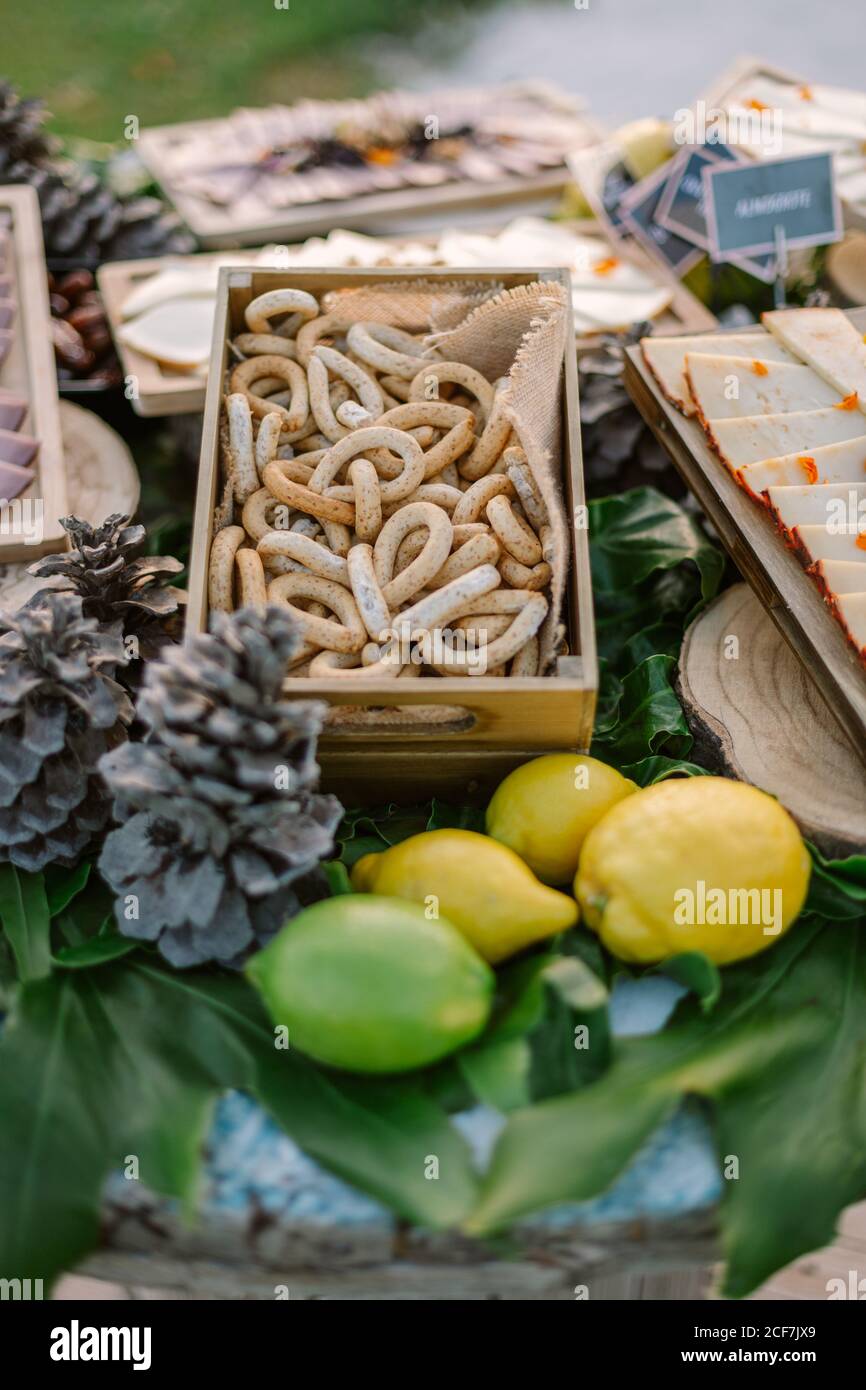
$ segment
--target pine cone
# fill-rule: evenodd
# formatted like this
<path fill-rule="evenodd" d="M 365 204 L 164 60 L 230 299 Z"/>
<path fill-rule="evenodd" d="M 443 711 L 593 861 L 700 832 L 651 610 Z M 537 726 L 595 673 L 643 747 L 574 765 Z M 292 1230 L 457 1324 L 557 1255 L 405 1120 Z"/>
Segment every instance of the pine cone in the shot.
<path fill-rule="evenodd" d="M 126 685 L 137 685 L 142 661 L 154 657 L 166 643 L 180 638 L 180 592 L 165 583 L 168 576 L 182 572 L 183 564 L 172 557 L 152 557 L 141 554 L 147 538 L 144 526 L 129 524 L 130 518 L 113 513 L 97 529 L 73 516 L 61 519 L 73 547 L 70 551 L 44 557 L 29 568 L 30 575 L 54 580 L 50 591 L 73 591 L 81 597 L 84 615 L 107 627 L 114 625 L 125 639 L 134 638 L 138 653 L 121 674 Z"/>
<path fill-rule="evenodd" d="M 45 593 L 32 600 L 14 616 L 0 615 L 0 860 L 34 872 L 51 862 L 72 866 L 108 820 L 109 804 L 95 766 L 101 755 L 124 739 L 133 711 L 127 695 L 112 677 L 126 659 L 118 635 L 99 631 L 96 621 L 83 617 L 81 599 L 74 595 Z"/>
<path fill-rule="evenodd" d="M 120 931 L 129 936 L 155 942 L 172 965 L 185 967 L 211 960 L 237 965 L 251 949 L 264 944 L 298 908 L 302 880 L 331 849 L 342 809 L 335 798 L 316 794 L 315 746 L 325 707 L 313 701 L 283 701 L 281 688 L 286 668 L 300 641 L 295 624 L 283 608 L 270 606 L 212 617 L 212 632 L 166 651 L 148 666 L 136 713 L 151 732 L 147 742 L 116 749 L 102 760 L 101 769 L 116 799 L 114 815 L 121 827 L 108 835 L 98 867 L 117 896 L 115 912 Z"/>
<path fill-rule="evenodd" d="M 57 158 L 58 143 L 43 129 L 47 114 L 41 100 L 20 100 L 12 84 L 0 81 L 0 183 L 28 183 L 36 189 L 40 201 L 46 256 L 84 262 L 148 257 L 168 253 L 185 254 L 195 249 L 194 241 L 175 213 L 169 212 L 159 199 L 144 196 L 122 201 L 94 174 L 70 160 Z"/>

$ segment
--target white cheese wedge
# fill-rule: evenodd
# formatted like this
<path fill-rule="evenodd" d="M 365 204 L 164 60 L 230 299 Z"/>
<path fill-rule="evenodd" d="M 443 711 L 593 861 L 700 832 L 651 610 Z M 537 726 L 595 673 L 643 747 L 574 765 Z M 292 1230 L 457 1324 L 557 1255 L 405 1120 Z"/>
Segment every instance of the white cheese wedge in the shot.
<path fill-rule="evenodd" d="M 794 453 L 810 453 L 819 447 L 857 438 L 863 434 L 861 417 L 858 411 L 838 410 L 832 407 L 825 409 L 753 416 L 740 419 L 708 419 L 706 427 L 711 439 L 725 463 L 734 471 L 750 463 L 774 459 Z"/>
<path fill-rule="evenodd" d="M 641 339 L 641 347 L 644 358 L 666 397 L 687 415 L 694 415 L 696 408 L 691 396 L 685 374 L 685 357 L 687 353 L 698 355 L 724 355 L 740 358 L 792 362 L 796 359 L 764 329 L 740 334 L 711 334 L 677 337 L 657 336 Z"/>
<path fill-rule="evenodd" d="M 817 525 L 812 524 L 795 527 L 792 534 L 812 563 L 823 561 L 845 561 L 858 563 L 866 567 L 866 530 L 856 533 L 832 529 L 823 524 Z M 866 589 L 866 568 L 864 568 L 864 589 Z"/>
<path fill-rule="evenodd" d="M 866 656 L 866 592 L 860 592 L 834 596 L 834 606 L 836 615 L 843 627 L 850 642 L 855 646 L 862 657 Z"/>
<path fill-rule="evenodd" d="M 816 568 L 816 575 L 831 596 L 843 596 L 848 594 L 864 592 L 864 571 L 862 565 L 853 561 L 820 561 Z"/>
<path fill-rule="evenodd" d="M 835 405 L 840 398 L 838 392 L 824 381 L 808 366 L 727 357 L 685 354 L 686 374 L 692 396 L 703 419 L 713 420 L 775 414 L 817 409 Z"/>
<path fill-rule="evenodd" d="M 860 410 L 866 412 L 866 345 L 861 334 L 841 310 L 832 308 L 799 308 L 767 312 L 763 316 L 763 322 L 776 339 L 814 370 L 844 398 L 856 393 Z"/>
<path fill-rule="evenodd" d="M 848 526 L 855 530 L 866 525 L 866 480 L 860 483 L 822 484 L 768 488 L 766 496 L 770 509 L 782 528 L 790 530 L 797 526 L 813 525 Z"/>
<path fill-rule="evenodd" d="M 161 363 L 179 370 L 194 370 L 209 358 L 213 324 L 214 306 L 210 299 L 193 297 L 166 301 L 152 307 L 118 330 L 117 337 L 128 346 Z"/>
<path fill-rule="evenodd" d="M 782 487 L 806 484 L 858 483 L 866 479 L 866 433 L 853 439 L 812 449 L 807 453 L 794 453 L 745 465 L 737 473 L 737 480 L 756 497 L 770 487 Z"/>

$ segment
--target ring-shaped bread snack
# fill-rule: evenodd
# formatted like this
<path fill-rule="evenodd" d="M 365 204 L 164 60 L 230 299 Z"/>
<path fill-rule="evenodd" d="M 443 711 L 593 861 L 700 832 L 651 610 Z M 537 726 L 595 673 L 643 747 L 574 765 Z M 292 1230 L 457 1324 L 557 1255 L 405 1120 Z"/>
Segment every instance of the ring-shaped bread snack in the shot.
<path fill-rule="evenodd" d="M 450 555 L 453 533 L 451 523 L 446 513 L 432 503 L 419 502 L 408 505 L 386 521 L 373 548 L 374 570 L 387 604 L 393 610 L 417 594 L 440 569 Z M 397 551 L 402 540 L 412 531 L 422 526 L 427 528 L 428 533 L 422 552 L 398 575 L 394 574 Z"/>
<path fill-rule="evenodd" d="M 409 401 L 438 401 L 438 389 L 442 382 L 450 382 L 461 386 L 478 401 L 485 424 L 492 408 L 495 394 L 494 387 L 479 372 L 465 364 L 457 362 L 430 361 L 424 365 L 411 383 Z"/>
<path fill-rule="evenodd" d="M 334 348 L 319 345 L 313 350 L 307 365 L 310 408 L 320 432 L 334 443 L 351 432 L 349 427 L 340 423 L 336 417 L 329 395 L 329 373 L 339 378 L 355 392 L 362 406 L 376 419 L 383 413 L 384 405 L 381 389 L 369 373 Z"/>
<path fill-rule="evenodd" d="M 401 379 L 413 380 L 419 371 L 419 359 L 423 358 L 425 351 L 424 345 L 404 331 L 381 323 L 361 322 L 352 325 L 347 332 L 347 344 L 356 356 L 379 372 Z"/>
<path fill-rule="evenodd" d="M 245 529 L 240 526 L 228 526 L 217 532 L 213 539 L 209 559 L 208 582 L 208 602 L 211 611 L 230 612 L 234 610 L 234 561 L 236 552 L 246 539 Z"/>
<path fill-rule="evenodd" d="M 235 366 L 230 375 L 230 388 L 232 392 L 240 392 L 246 395 L 252 413 L 261 418 L 275 410 L 281 415 L 284 432 L 293 432 L 303 428 L 309 412 L 309 400 L 306 372 L 299 364 L 287 357 L 267 355 L 249 358 Z M 252 392 L 252 386 L 267 377 L 274 377 L 285 383 L 291 393 L 289 407 L 273 403 L 272 399 Z"/>
<path fill-rule="evenodd" d="M 288 339 L 302 321 L 315 319 L 319 312 L 319 307 L 315 298 L 306 291 L 287 288 L 268 291 L 254 298 L 245 309 L 245 321 L 250 332 L 254 334 L 271 334 L 273 331 L 270 320 L 280 314 L 292 314 L 293 322 L 281 325 Z"/>
<path fill-rule="evenodd" d="M 319 462 L 310 481 L 310 489 L 323 492 L 334 485 L 334 480 L 344 465 L 372 449 L 385 448 L 397 453 L 403 460 L 404 466 L 401 474 L 380 484 L 381 499 L 383 506 L 408 496 L 420 485 L 424 475 L 424 455 L 416 440 L 406 432 L 378 425 L 353 431 L 337 442 Z M 338 484 L 330 495 L 343 501 L 348 501 L 351 488 Z"/>
<path fill-rule="evenodd" d="M 541 542 L 524 519 L 514 511 L 512 504 L 508 497 L 497 494 L 487 503 L 486 515 L 503 548 L 516 560 L 529 568 L 543 561 L 543 551 Z"/>
<path fill-rule="evenodd" d="M 293 573 L 279 576 L 270 582 L 267 593 L 269 600 L 284 603 L 290 610 L 307 642 L 329 650 L 345 652 L 360 651 L 369 638 L 351 592 L 342 585 L 318 576 Z M 312 614 L 291 601 L 298 598 L 311 599 L 320 603 L 338 616 L 339 622 Z"/>
<path fill-rule="evenodd" d="M 265 564 L 272 557 L 285 556 L 303 566 L 315 575 L 348 586 L 349 572 L 346 559 L 334 554 L 329 547 L 299 532 L 277 530 L 266 533 L 258 543 L 257 549 Z"/>

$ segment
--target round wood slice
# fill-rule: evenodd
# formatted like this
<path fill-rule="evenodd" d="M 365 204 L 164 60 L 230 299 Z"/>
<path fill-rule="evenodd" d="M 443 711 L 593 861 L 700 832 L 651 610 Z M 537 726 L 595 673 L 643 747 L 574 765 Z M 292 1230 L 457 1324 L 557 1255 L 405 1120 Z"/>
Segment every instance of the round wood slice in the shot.
<path fill-rule="evenodd" d="M 832 858 L 862 851 L 866 842 L 866 771 L 818 690 L 749 587 L 742 582 L 731 587 L 705 609 L 686 631 L 680 654 L 679 694 L 695 741 L 694 759 L 720 772 L 751 783 L 777 797 L 798 822 L 804 834 Z"/>
<path fill-rule="evenodd" d="M 130 451 L 121 437 L 94 413 L 65 400 L 60 400 L 60 419 L 67 473 L 68 510 L 70 514 L 96 525 L 115 512 L 131 516 L 137 511 L 140 493 L 140 479 Z M 27 574 L 30 560 L 0 566 L 0 610 L 13 611 L 46 583 Z"/>

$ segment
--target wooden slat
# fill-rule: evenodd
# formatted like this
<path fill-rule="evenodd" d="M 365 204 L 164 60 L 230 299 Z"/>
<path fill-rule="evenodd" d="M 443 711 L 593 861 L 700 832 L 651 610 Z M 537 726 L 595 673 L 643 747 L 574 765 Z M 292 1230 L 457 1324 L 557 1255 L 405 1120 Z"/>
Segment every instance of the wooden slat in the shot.
<path fill-rule="evenodd" d="M 746 493 L 708 445 L 703 429 L 695 419 L 684 417 L 665 397 L 645 362 L 639 345 L 625 350 L 624 381 L 634 403 L 714 525 L 725 548 L 817 685 L 830 709 L 852 743 L 857 755 L 866 762 L 866 671 L 825 604 L 819 590 L 773 526 L 767 512 Z M 849 314 L 858 328 L 866 330 L 866 308 Z"/>
<path fill-rule="evenodd" d="M 6 272 L 14 278 L 14 296 L 17 304 L 12 347 L 0 370 L 0 386 L 17 391 L 28 398 L 28 411 L 20 429 L 39 439 L 34 482 L 22 493 L 22 498 L 42 499 L 44 514 L 43 541 L 32 545 L 0 531 L 0 562 L 32 560 L 43 554 L 64 549 L 68 540 L 59 519 L 67 513 L 66 475 L 59 419 L 59 405 L 39 204 L 35 190 L 28 186 L 0 186 L 0 214 L 5 209 L 11 213 L 11 261 Z"/>

